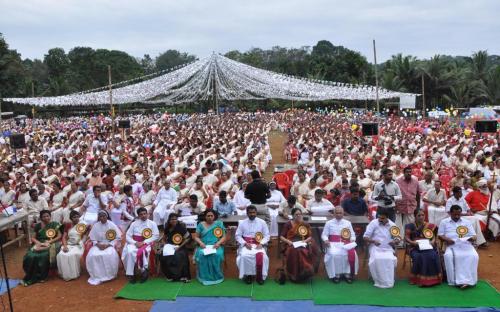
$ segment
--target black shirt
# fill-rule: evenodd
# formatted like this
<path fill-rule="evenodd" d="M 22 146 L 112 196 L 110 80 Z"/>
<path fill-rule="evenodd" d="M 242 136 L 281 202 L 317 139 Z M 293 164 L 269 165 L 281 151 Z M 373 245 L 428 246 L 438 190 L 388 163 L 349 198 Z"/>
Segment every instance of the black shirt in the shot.
<path fill-rule="evenodd" d="M 261 204 L 266 204 L 267 198 L 270 198 L 270 191 L 268 185 L 259 178 L 260 179 L 255 179 L 247 185 L 245 192 L 245 197 L 250 200 L 251 203 L 260 205 Z"/>

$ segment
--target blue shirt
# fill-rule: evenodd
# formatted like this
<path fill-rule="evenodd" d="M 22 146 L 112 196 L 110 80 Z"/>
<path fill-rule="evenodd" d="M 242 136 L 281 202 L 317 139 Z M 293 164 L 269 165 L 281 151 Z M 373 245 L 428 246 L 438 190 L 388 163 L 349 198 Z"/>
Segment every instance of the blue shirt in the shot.
<path fill-rule="evenodd" d="M 223 204 L 219 199 L 215 200 L 214 209 L 216 211 L 221 215 L 226 214 L 226 215 L 230 215 L 234 214 L 235 211 L 236 213 L 236 208 L 234 203 L 228 199 L 225 204 L 224 202 Z"/>
<path fill-rule="evenodd" d="M 341 203 L 342 207 L 347 214 L 359 216 L 364 215 L 368 212 L 368 208 L 367 205 L 363 199 L 359 199 L 355 201 L 350 198 L 345 200 Z"/>

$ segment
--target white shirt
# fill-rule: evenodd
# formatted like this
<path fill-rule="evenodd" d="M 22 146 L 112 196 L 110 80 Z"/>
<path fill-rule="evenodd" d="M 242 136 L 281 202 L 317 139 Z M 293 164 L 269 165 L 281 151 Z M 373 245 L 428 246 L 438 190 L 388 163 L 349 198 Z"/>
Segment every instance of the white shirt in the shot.
<path fill-rule="evenodd" d="M 332 235 L 341 235 L 343 229 L 347 229 L 349 230 L 351 235 L 350 239 L 352 242 L 356 240 L 355 233 L 352 227 L 352 226 L 351 222 L 345 219 L 337 220 L 338 219 L 333 219 L 326 222 L 326 223 L 323 230 L 321 235 L 321 239 L 324 241 L 329 241 L 329 236 Z"/>
<path fill-rule="evenodd" d="M 369 223 L 363 236 L 371 239 L 380 242 L 380 248 L 393 248 L 388 244 L 394 240 L 390 232 L 390 228 L 397 225 L 390 220 L 384 225 L 380 223 L 379 219 L 374 219 Z M 403 233 L 399 235 L 402 237 Z"/>
<path fill-rule="evenodd" d="M 462 214 L 467 214 L 470 210 L 470 209 L 466 201 L 465 200 L 465 196 L 463 196 L 459 199 L 458 200 L 453 196 L 451 196 L 446 202 L 446 207 L 445 205 L 446 212 L 448 212 L 449 214 L 451 206 L 456 205 L 460 206 L 462 209 Z"/>
<path fill-rule="evenodd" d="M 313 216 L 328 216 L 330 215 L 330 211 L 334 208 L 333 204 L 329 201 L 323 198 L 319 202 L 314 199 L 309 200 L 307 203 L 307 209 L 311 211 Z"/>
<path fill-rule="evenodd" d="M 438 235 L 447 237 L 453 240 L 458 240 L 459 236 L 456 229 L 460 226 L 465 226 L 468 230 L 464 237 L 471 237 L 477 235 L 470 221 L 464 218 L 460 218 L 457 222 L 453 221 L 451 217 L 442 220 L 439 225 L 438 231 Z"/>
<path fill-rule="evenodd" d="M 177 203 L 177 199 L 178 195 L 176 191 L 172 188 L 170 186 L 168 190 L 163 187 L 162 187 L 158 193 L 154 202 L 154 205 L 158 205 L 159 202 L 164 200 L 168 202 L 166 203 Z"/>
<path fill-rule="evenodd" d="M 261 245 L 264 245 L 268 243 L 270 239 L 270 235 L 268 227 L 265 221 L 259 218 L 256 218 L 253 220 L 248 219 L 248 218 L 240 221 L 235 234 L 237 242 L 242 246 L 246 243 L 244 237 L 255 238 L 256 234 L 260 232 L 264 236 L 260 242 Z"/>
<path fill-rule="evenodd" d="M 84 207 L 86 207 L 86 211 L 93 213 L 97 213 L 101 208 L 99 202 L 99 201 L 95 196 L 93 192 L 92 194 L 88 195 L 85 200 L 83 204 Z M 100 194 L 100 196 L 101 200 L 106 207 L 107 207 L 108 203 L 108 201 L 107 197 Z"/>
<path fill-rule="evenodd" d="M 281 204 L 281 203 L 286 201 L 285 197 L 283 195 L 280 191 L 276 190 L 270 191 L 271 197 L 266 200 L 266 204 L 277 205 Z"/>
<path fill-rule="evenodd" d="M 131 244 L 135 244 L 137 241 L 133 239 L 133 236 L 144 236 L 143 231 L 147 229 L 151 230 L 151 237 L 149 238 L 143 237 L 145 238 L 144 243 L 150 243 L 155 241 L 159 238 L 159 234 L 158 227 L 155 222 L 148 219 L 145 221 L 140 220 L 142 219 L 138 219 L 131 223 L 129 228 L 126 233 L 126 237 L 127 243 Z"/>

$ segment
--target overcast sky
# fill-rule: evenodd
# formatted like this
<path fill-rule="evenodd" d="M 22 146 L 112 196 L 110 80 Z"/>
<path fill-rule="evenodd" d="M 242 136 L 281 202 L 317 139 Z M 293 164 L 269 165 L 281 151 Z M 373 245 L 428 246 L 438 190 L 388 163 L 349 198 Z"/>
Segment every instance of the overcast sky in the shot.
<path fill-rule="evenodd" d="M 42 58 L 49 48 L 62 47 L 68 52 L 72 47 L 81 46 L 123 50 L 136 57 L 149 54 L 153 57 L 168 49 L 175 49 L 202 57 L 209 55 L 213 51 L 223 53 L 235 49 L 245 51 L 253 47 L 270 48 L 277 45 L 285 47 L 313 46 L 318 41 L 324 39 L 360 52 L 373 62 L 372 39 L 376 39 L 379 62 L 386 60 L 396 53 L 410 54 L 424 59 L 436 54 L 459 55 L 470 55 L 473 51 L 486 50 L 491 54 L 500 55 L 500 0 L 353 0 L 347 1 L 325 0 L 254 0 L 247 1 L 197 0 L 138 0 L 134 1 L 52 0 L 0 0 L 0 29 L 12 49 L 16 49 L 25 58 Z"/>

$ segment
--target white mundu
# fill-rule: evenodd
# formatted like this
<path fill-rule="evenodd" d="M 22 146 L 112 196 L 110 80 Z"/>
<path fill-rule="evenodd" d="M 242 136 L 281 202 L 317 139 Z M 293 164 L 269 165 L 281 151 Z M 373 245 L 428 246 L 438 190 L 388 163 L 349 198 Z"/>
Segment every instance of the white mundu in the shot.
<path fill-rule="evenodd" d="M 121 230 L 111 221 L 107 220 L 105 224 L 98 222 L 93 225 L 88 238 L 92 241 L 93 247 L 91 247 L 86 259 L 86 264 L 87 270 L 90 276 L 88 280 L 89 284 L 94 285 L 99 285 L 100 283 L 114 279 L 117 275 L 119 266 L 119 256 L 115 248 L 121 241 Z M 99 243 L 109 244 L 109 247 L 103 250 L 99 249 L 97 245 Z"/>
<path fill-rule="evenodd" d="M 341 246 L 348 242 L 355 242 L 356 238 L 351 222 L 345 219 L 338 220 L 336 219 L 332 219 L 325 224 L 321 237 L 323 241 L 329 241 L 330 245 L 325 254 L 324 261 L 328 277 L 333 278 L 338 277 L 343 274 L 351 274 L 351 276 L 357 274 L 359 265 L 358 257 L 354 247 L 348 250 Z"/>
<path fill-rule="evenodd" d="M 149 265 L 149 258 L 152 248 L 152 243 L 156 241 L 159 237 L 158 225 L 154 222 L 148 219 L 145 221 L 138 219 L 131 223 L 129 228 L 126 233 L 126 239 L 127 243 L 122 253 L 122 259 L 127 276 L 134 276 L 134 269 L 136 264 L 141 272 L 148 269 Z M 135 245 L 138 242 L 144 242 L 145 244 L 143 247 L 139 248 Z"/>
<path fill-rule="evenodd" d="M 268 244 L 270 237 L 268 226 L 265 221 L 259 218 L 252 220 L 247 218 L 239 222 L 236 232 L 236 239 L 240 246 L 236 260 L 239 271 L 239 278 L 241 279 L 245 276 L 256 276 L 265 280 L 268 274 L 269 259 L 264 248 L 258 250 L 254 247 L 250 250 L 244 247 L 245 243 L 250 243 L 254 245 L 258 242 L 262 245 Z M 256 269 L 258 265 L 260 269 Z"/>
<path fill-rule="evenodd" d="M 452 239 L 455 243 L 452 245 L 447 246 L 444 256 L 445 268 L 446 268 L 448 284 L 451 285 L 475 285 L 477 282 L 477 274 L 479 258 L 478 254 L 470 242 L 466 241 L 466 239 L 476 235 L 473 227 L 470 221 L 462 217 L 456 222 L 450 217 L 441 221 L 438 231 L 438 235 Z"/>
<path fill-rule="evenodd" d="M 68 251 L 64 252 L 61 247 L 61 251 L 57 254 L 57 264 L 59 275 L 66 281 L 78 278 L 80 275 L 81 269 L 80 264 L 80 260 L 84 252 L 83 244 L 82 235 L 84 235 L 87 229 L 87 225 L 83 221 L 71 227 L 68 232 L 68 239 L 67 243 Z"/>
<path fill-rule="evenodd" d="M 392 288 L 394 285 L 395 270 L 397 266 L 397 258 L 394 253 L 394 249 L 389 243 L 393 241 L 393 238 L 390 232 L 391 228 L 397 228 L 396 224 L 390 220 L 384 225 L 377 219 L 373 219 L 368 225 L 364 234 L 365 237 L 378 241 L 381 245 L 370 244 L 369 249 L 369 272 L 373 278 L 375 287 L 384 288 Z"/>
<path fill-rule="evenodd" d="M 153 213 L 153 221 L 158 225 L 163 225 L 165 221 L 173 210 L 170 208 L 177 203 L 178 193 L 172 188 L 165 189 L 163 186 L 158 193 L 153 203 L 155 207 Z"/>

